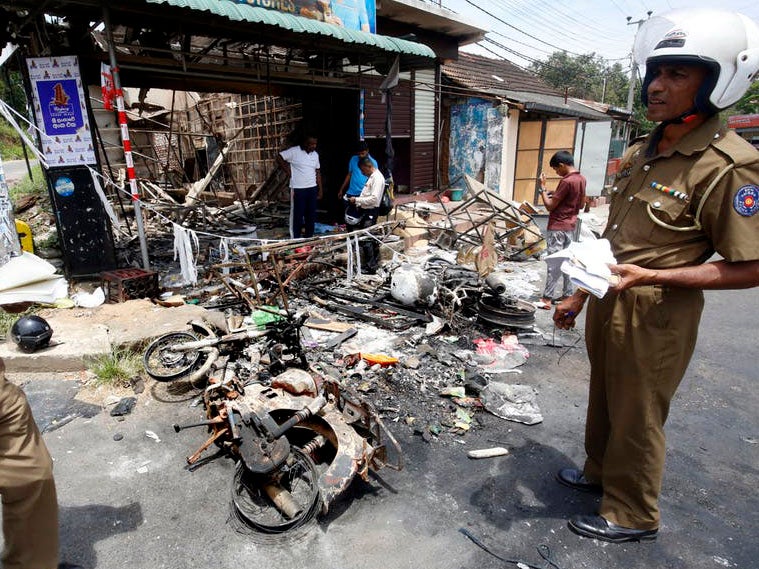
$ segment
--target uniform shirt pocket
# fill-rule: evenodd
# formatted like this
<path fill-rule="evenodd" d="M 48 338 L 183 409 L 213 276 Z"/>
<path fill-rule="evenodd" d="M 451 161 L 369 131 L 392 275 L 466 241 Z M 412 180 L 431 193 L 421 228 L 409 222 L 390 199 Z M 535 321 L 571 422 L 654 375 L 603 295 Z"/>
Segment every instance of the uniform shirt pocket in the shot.
<path fill-rule="evenodd" d="M 658 225 L 664 224 L 679 228 L 685 228 L 693 226 L 695 222 L 693 214 L 691 213 L 689 201 L 682 200 L 668 194 L 649 188 L 644 188 L 635 194 L 635 198 L 644 202 L 645 206 L 652 221 Z"/>

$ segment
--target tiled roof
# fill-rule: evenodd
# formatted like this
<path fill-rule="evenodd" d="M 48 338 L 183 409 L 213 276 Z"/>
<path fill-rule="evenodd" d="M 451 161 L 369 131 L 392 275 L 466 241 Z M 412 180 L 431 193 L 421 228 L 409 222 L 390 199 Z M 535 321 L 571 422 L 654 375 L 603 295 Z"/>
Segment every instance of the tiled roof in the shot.
<path fill-rule="evenodd" d="M 507 60 L 498 60 L 459 51 L 459 59 L 442 65 L 442 73 L 449 79 L 460 86 L 484 93 L 504 96 L 506 91 L 528 92 L 547 95 L 564 96 L 560 92 L 547 84 L 536 75 L 522 69 Z"/>
<path fill-rule="evenodd" d="M 611 118 L 603 112 L 570 98 L 566 99 L 562 93 L 547 84 L 538 76 L 520 68 L 507 60 L 497 60 L 459 51 L 459 60 L 442 65 L 442 74 L 456 85 L 472 91 L 461 95 L 475 96 L 478 92 L 482 94 L 493 95 L 524 104 L 525 110 L 597 120 L 607 120 Z"/>

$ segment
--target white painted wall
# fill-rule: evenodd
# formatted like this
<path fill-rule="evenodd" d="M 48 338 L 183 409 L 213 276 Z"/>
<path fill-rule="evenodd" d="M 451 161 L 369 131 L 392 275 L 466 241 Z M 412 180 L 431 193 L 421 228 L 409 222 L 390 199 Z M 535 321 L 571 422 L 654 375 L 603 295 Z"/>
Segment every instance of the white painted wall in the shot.
<path fill-rule="evenodd" d="M 520 111 L 516 109 L 508 109 L 508 117 L 504 117 L 503 126 L 503 149 L 502 154 L 501 177 L 499 187 L 499 193 L 504 199 L 513 200 L 514 190 L 514 180 L 520 115 Z"/>

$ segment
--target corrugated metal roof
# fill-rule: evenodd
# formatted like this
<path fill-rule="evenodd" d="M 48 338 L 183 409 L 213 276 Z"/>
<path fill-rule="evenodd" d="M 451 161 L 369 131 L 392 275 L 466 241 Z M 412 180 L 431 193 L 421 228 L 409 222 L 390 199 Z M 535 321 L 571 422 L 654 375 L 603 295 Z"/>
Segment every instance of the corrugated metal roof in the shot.
<path fill-rule="evenodd" d="M 540 111 L 562 115 L 584 118 L 594 120 L 612 120 L 611 116 L 596 111 L 584 105 L 569 99 L 565 102 L 564 96 L 540 94 L 529 92 L 505 91 L 504 94 L 508 99 L 524 103 L 525 110 L 530 111 Z"/>
<path fill-rule="evenodd" d="M 310 34 L 327 36 L 348 43 L 373 47 L 384 51 L 421 57 L 435 58 L 435 52 L 426 45 L 401 39 L 341 27 L 316 20 L 268 9 L 222 0 L 145 0 L 150 4 L 162 4 L 192 10 L 209 12 L 233 21 L 246 22 L 274 26 L 298 33 Z"/>

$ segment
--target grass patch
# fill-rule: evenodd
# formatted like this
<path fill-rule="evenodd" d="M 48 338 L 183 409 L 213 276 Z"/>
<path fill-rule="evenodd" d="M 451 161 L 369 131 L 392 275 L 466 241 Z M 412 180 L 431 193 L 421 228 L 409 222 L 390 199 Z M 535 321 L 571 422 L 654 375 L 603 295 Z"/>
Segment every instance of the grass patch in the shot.
<path fill-rule="evenodd" d="M 4 339 L 10 339 L 10 330 L 13 325 L 17 319 L 22 315 L 18 314 L 10 314 L 4 311 L 0 311 L 0 336 Z"/>
<path fill-rule="evenodd" d="M 20 318 L 25 315 L 35 314 L 39 309 L 36 307 L 31 307 L 25 311 L 18 313 L 8 313 L 1 309 L 0 310 L 0 337 L 10 341 L 10 331 L 14 323 Z"/>
<path fill-rule="evenodd" d="M 143 369 L 142 359 L 140 354 L 127 349 L 114 349 L 110 354 L 106 354 L 92 358 L 88 363 L 88 368 L 95 376 L 95 384 L 100 385 L 118 387 L 128 387 L 132 385 L 132 380 L 140 375 Z"/>
<path fill-rule="evenodd" d="M 11 200 L 14 201 L 26 195 L 33 195 L 44 196 L 47 192 L 47 183 L 40 164 L 37 164 L 32 167 L 32 174 L 33 180 L 29 178 L 28 174 L 11 187 L 9 190 Z"/>
<path fill-rule="evenodd" d="M 4 161 L 20 159 L 24 157 L 20 137 L 13 127 L 4 119 L 0 117 L 0 156 Z"/>

